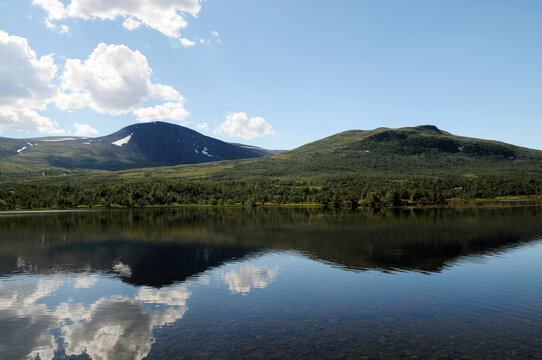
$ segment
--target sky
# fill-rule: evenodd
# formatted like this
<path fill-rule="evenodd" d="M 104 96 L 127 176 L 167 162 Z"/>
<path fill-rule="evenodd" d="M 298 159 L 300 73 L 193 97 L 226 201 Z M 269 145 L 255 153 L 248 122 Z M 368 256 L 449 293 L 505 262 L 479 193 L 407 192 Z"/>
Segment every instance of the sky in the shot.
<path fill-rule="evenodd" d="M 271 149 L 291 149 L 339 132 L 355 129 L 368 130 L 380 127 L 394 128 L 430 124 L 457 135 L 497 140 L 542 150 L 542 2 L 537 0 L 407 0 L 334 0 L 0 0 L 0 136 L 18 138 L 59 135 L 74 136 L 103 136 L 137 122 L 164 121 L 179 124 L 224 141 L 245 143 Z"/>

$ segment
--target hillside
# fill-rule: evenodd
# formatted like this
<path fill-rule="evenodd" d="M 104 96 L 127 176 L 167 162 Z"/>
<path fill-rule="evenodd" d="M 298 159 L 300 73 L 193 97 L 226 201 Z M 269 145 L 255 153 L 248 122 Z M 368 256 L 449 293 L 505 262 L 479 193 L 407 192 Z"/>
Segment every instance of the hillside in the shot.
<path fill-rule="evenodd" d="M 49 169 L 43 171 L 29 167 L 18 169 L 11 173 L 0 172 L 0 209 L 57 209 L 83 207 L 131 207 L 195 205 L 316 204 L 327 206 L 357 207 L 437 205 L 485 202 L 518 201 L 539 203 L 542 199 L 542 151 L 523 148 L 499 142 L 455 136 L 430 125 L 409 128 L 393 129 L 382 128 L 370 131 L 346 131 L 281 154 L 259 158 L 219 161 L 197 164 L 112 171 Z M 107 139 L 108 143 L 117 142 L 129 136 L 124 133 Z"/>
<path fill-rule="evenodd" d="M 86 169 L 114 171 L 125 169 L 199 163 L 266 156 L 273 154 L 267 150 L 246 145 L 227 143 L 201 134 L 185 127 L 162 122 L 134 124 L 107 136 L 94 138 L 68 137 L 54 137 L 23 139 L 0 138 L 0 159 L 4 165 L 8 164 L 13 168 L 20 167 L 39 168 Z"/>
<path fill-rule="evenodd" d="M 35 146 L 24 150 L 17 158 L 19 168 L 11 168 L 12 172 L 0 170 L 1 180 L 6 185 L 20 183 L 104 183 L 135 182 L 160 179 L 216 181 L 270 179 L 319 181 L 328 179 L 347 178 L 372 178 L 405 179 L 421 177 L 464 177 L 491 176 L 540 177 L 542 169 L 542 151 L 524 148 L 500 142 L 456 136 L 430 125 L 396 129 L 382 128 L 368 131 L 354 130 L 340 133 L 273 156 L 192 164 L 188 162 L 220 160 L 228 156 L 261 156 L 269 152 L 258 148 L 250 150 L 246 145 L 229 144 L 205 137 L 195 142 L 199 147 L 198 154 L 194 150 L 194 142 L 177 142 L 172 140 L 179 135 L 164 136 L 164 143 L 171 142 L 183 150 L 178 153 L 169 153 L 160 147 L 154 151 L 143 139 L 139 139 L 137 128 L 147 123 L 126 128 L 112 135 L 92 140 L 82 139 L 45 144 L 60 153 L 61 144 L 92 142 L 84 146 L 74 146 L 76 156 L 63 151 L 64 157 L 55 157 L 50 154 L 44 159 L 47 165 L 66 166 L 80 163 L 80 167 L 98 163 L 98 158 L 105 164 L 126 162 L 125 170 L 119 171 L 73 170 L 69 171 L 59 168 L 50 168 L 44 171 L 39 167 L 21 165 L 27 159 L 36 165 L 45 155 L 34 150 Z M 149 168 L 169 161 L 183 161 L 189 164 Z M 119 147 L 111 144 L 132 135 L 129 142 Z M 221 158 L 202 155 L 204 148 L 211 155 L 222 154 Z M 141 168 L 128 169 L 128 164 L 135 166 L 141 163 Z M 218 151 L 218 145 L 233 152 Z M 196 133 L 182 127 L 189 134 Z M 146 154 L 145 158 L 137 157 L 142 153 Z"/>
<path fill-rule="evenodd" d="M 524 148 L 500 142 L 457 136 L 441 130 L 433 126 L 427 125 L 397 129 L 381 128 L 369 131 L 355 130 L 340 133 L 305 145 L 290 151 L 264 158 L 222 162 L 192 166 L 168 167 L 157 169 L 156 177 L 216 180 L 232 180 L 256 178 L 276 178 L 313 179 L 335 177 L 356 177 L 360 176 L 398 178 L 417 176 L 463 176 L 496 175 L 539 176 L 542 170 L 542 151 Z M 124 178 L 138 178 L 138 170 L 119 173 Z"/>

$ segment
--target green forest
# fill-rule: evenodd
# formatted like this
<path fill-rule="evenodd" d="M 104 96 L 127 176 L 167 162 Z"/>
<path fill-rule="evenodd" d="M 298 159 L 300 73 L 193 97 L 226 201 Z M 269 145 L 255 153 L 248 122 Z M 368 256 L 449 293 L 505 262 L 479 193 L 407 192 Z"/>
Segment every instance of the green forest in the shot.
<path fill-rule="evenodd" d="M 394 129 L 381 128 L 370 131 L 346 131 L 277 155 L 258 158 L 219 161 L 207 163 L 107 171 L 99 168 L 82 168 L 69 156 L 73 168 L 55 168 L 45 161 L 33 163 L 23 156 L 15 156 L 17 163 L 0 163 L 0 209 L 59 209 L 115 207 L 180 206 L 191 205 L 222 206 L 314 205 L 332 207 L 459 206 L 484 203 L 511 203 L 515 200 L 542 200 L 542 151 L 523 148 L 499 142 L 455 136 L 430 125 L 410 128 Z M 99 162 L 109 158 L 105 153 L 92 160 Z M 61 155 L 42 152 L 52 158 Z"/>
<path fill-rule="evenodd" d="M 289 204 L 326 206 L 331 207 L 381 207 L 443 205 L 461 205 L 508 199 L 527 199 L 540 200 L 542 196 L 542 177 L 527 177 L 499 176 L 498 177 L 416 178 L 401 180 L 356 177 L 331 179 L 319 181 L 260 180 L 244 181 L 183 181 L 163 180 L 118 184 L 95 184 L 29 185 L 0 187 L 0 209 L 5 210 L 32 209 L 57 209 L 117 207 L 177 206 L 190 205 L 237 206 L 285 205 Z"/>

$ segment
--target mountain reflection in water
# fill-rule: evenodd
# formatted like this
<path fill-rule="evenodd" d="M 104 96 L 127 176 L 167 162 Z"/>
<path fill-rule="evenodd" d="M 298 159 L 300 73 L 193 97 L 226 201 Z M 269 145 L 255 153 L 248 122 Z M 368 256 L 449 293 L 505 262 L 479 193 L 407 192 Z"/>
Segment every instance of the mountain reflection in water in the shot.
<path fill-rule="evenodd" d="M 168 358 L 167 347 L 159 346 L 165 354 L 152 356 L 151 350 L 157 339 L 154 332 L 179 324 L 185 316 L 198 316 L 206 305 L 213 312 L 230 309 L 232 301 L 242 303 L 251 296 L 259 300 L 259 293 L 275 282 L 280 289 L 282 273 L 289 282 L 296 270 L 287 267 L 302 258 L 351 272 L 377 271 L 383 273 L 402 271 L 431 274 L 438 273 L 467 259 L 497 254 L 542 238 L 542 209 L 533 207 L 498 209 L 449 209 L 336 212 L 318 209 L 199 209 L 49 213 L 34 214 L 14 213 L 0 215 L 0 358 L 13 359 L 59 359 L 65 358 L 120 359 Z M 245 300 L 227 300 L 244 294 Z"/>
<path fill-rule="evenodd" d="M 522 208 L 468 210 L 440 209 L 416 210 L 333 212 L 316 209 L 184 209 L 168 211 L 116 211 L 26 215 L 20 214 L 0 217 L 0 232 L 2 239 L 0 250 L 0 274 L 13 274 L 22 269 L 21 264 L 26 264 L 24 270 L 42 272 L 61 270 L 80 272 L 90 268 L 95 271 L 114 272 L 111 263 L 125 264 L 131 268 L 131 276 L 122 276 L 124 281 L 137 285 L 162 286 L 185 280 L 210 268 L 271 250 L 295 250 L 317 260 L 328 262 L 345 269 L 411 270 L 436 273 L 460 257 L 501 251 L 531 240 L 542 234 L 541 208 Z"/>

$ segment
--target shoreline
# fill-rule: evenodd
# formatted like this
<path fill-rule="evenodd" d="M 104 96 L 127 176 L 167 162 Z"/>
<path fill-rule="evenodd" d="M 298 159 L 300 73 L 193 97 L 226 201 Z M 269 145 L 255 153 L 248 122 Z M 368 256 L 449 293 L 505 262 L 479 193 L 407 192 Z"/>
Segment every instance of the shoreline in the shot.
<path fill-rule="evenodd" d="M 79 212 L 94 212 L 116 210 L 141 210 L 164 209 L 199 208 L 211 208 L 215 209 L 219 208 L 223 209 L 228 208 L 309 208 L 354 210 L 381 209 L 436 209 L 440 208 L 444 209 L 448 208 L 463 209 L 488 208 L 506 208 L 529 207 L 542 206 L 542 200 L 538 199 L 512 199 L 506 200 L 478 199 L 460 204 L 427 204 L 392 206 L 366 206 L 360 205 L 355 207 L 347 206 L 332 206 L 321 204 L 308 203 L 306 204 L 293 203 L 289 204 L 276 204 L 270 203 L 249 205 L 245 204 L 216 205 L 200 204 L 157 205 L 151 205 L 139 207 L 134 207 L 122 206 L 114 204 L 110 206 L 80 206 L 73 208 L 46 208 L 12 209 L 0 210 L 0 216 L 4 215 L 27 214 L 60 213 Z"/>

